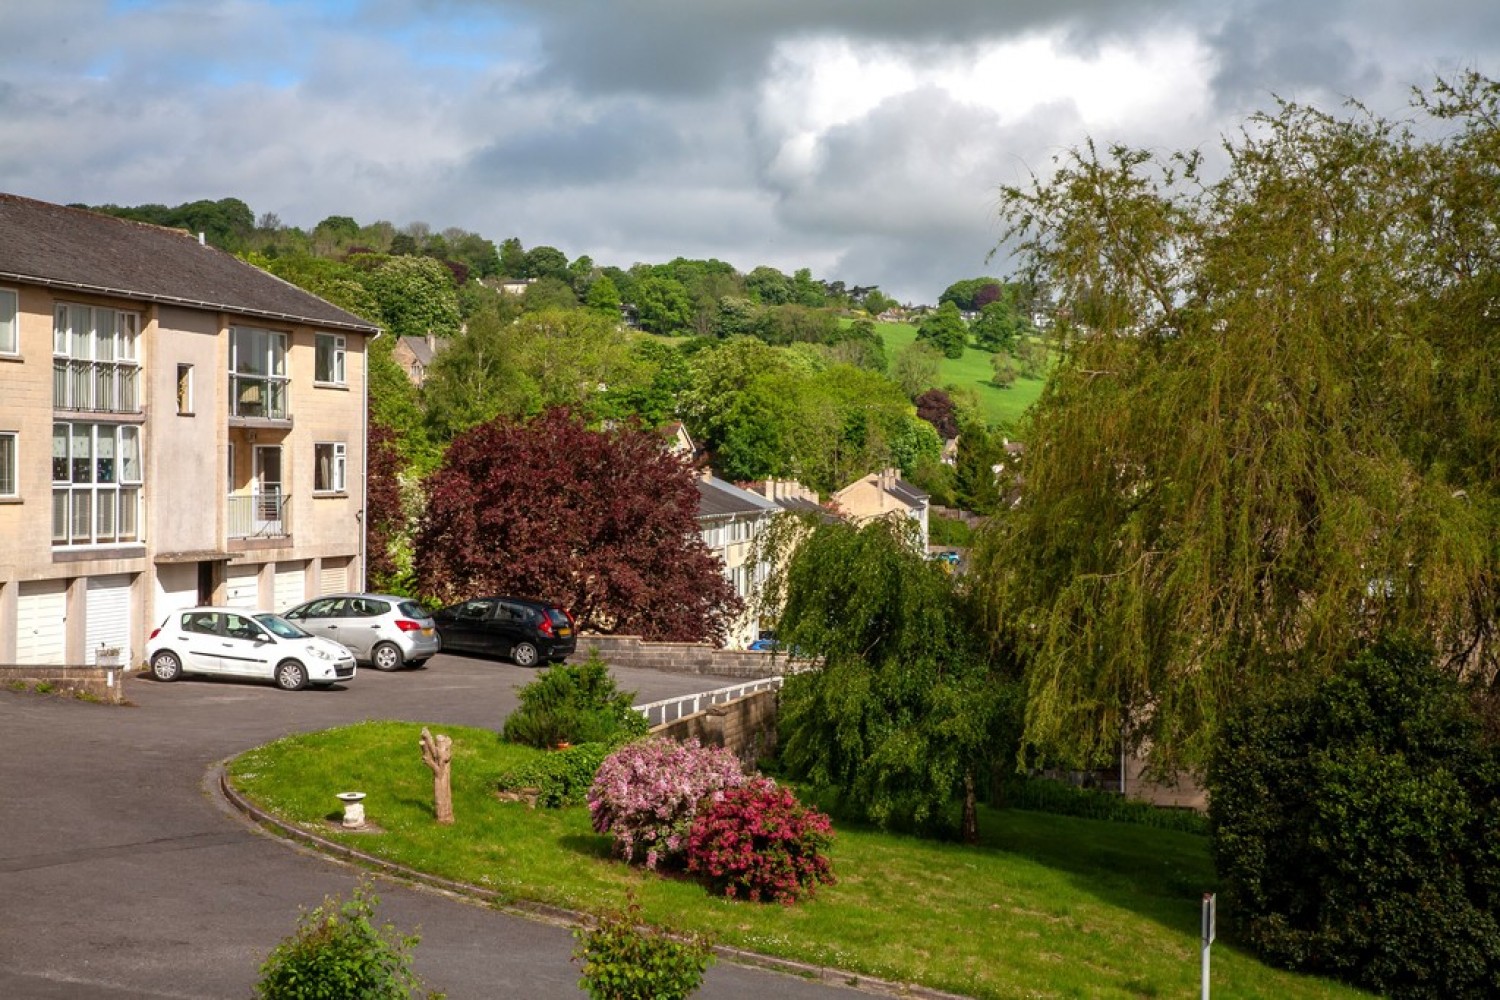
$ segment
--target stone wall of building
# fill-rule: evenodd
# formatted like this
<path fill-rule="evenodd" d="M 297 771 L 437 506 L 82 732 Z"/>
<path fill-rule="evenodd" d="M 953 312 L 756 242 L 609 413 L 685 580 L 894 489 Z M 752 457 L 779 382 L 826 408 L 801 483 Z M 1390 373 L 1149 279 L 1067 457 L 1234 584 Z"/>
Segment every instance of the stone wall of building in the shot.
<path fill-rule="evenodd" d="M 766 689 L 731 702 L 712 706 L 706 710 L 654 728 L 653 732 L 681 741 L 696 737 L 702 745 L 726 746 L 751 770 L 757 760 L 773 752 L 776 744 L 778 692 Z"/>

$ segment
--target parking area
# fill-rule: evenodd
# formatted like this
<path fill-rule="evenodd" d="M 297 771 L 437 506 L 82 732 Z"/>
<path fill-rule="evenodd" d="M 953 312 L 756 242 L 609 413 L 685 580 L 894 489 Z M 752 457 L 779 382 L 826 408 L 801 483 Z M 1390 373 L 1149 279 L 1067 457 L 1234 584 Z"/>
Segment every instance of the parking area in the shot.
<path fill-rule="evenodd" d="M 284 735 L 375 718 L 498 728 L 516 703 L 515 690 L 536 674 L 505 662 L 442 654 L 421 670 L 386 673 L 361 669 L 354 682 L 327 690 L 282 691 L 269 684 L 192 679 L 165 684 L 135 674 L 125 680 L 128 706 L 116 707 L 0 690 L 0 997 L 94 1000 L 145 998 L 242 998 L 250 994 L 260 960 L 294 927 L 299 907 L 315 905 L 328 893 L 347 893 L 360 877 L 356 871 L 272 839 L 246 825 L 203 786 L 212 763 Z M 425 891 L 382 882 L 382 915 L 407 930 L 422 927 L 417 969 L 452 997 L 578 998 L 569 931 Z M 725 998 L 778 993 L 787 999 L 852 995 L 845 989 L 720 963 L 710 973 L 701 996 Z M 621 668 L 617 680 L 643 702 L 721 686 L 724 678 Z"/>

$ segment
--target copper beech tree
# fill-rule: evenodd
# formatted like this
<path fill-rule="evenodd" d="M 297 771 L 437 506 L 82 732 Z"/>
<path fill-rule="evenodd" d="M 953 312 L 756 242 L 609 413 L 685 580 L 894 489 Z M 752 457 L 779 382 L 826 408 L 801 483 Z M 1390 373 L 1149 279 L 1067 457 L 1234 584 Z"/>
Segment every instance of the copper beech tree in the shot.
<path fill-rule="evenodd" d="M 698 494 L 689 465 L 668 451 L 660 434 L 634 425 L 595 431 L 566 409 L 553 409 L 523 424 L 499 419 L 475 427 L 454 439 L 441 466 L 427 481 L 428 502 L 416 541 L 415 571 L 422 590 L 445 601 L 500 594 L 549 600 L 568 608 L 585 630 L 637 635 L 656 640 L 721 642 L 742 606 L 714 554 L 702 543 L 697 524 Z"/>

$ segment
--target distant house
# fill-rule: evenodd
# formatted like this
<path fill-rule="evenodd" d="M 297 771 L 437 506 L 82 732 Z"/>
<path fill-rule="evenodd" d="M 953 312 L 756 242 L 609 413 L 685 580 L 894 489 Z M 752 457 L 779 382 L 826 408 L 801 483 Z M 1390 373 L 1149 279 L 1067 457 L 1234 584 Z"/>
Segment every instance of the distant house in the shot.
<path fill-rule="evenodd" d="M 756 558 L 755 543 L 775 515 L 783 510 L 775 502 L 713 476 L 705 469 L 696 480 L 699 496 L 699 530 L 704 542 L 722 561 L 725 575 L 747 607 L 740 620 L 735 623 L 727 641 L 731 647 L 745 647 L 759 636 L 759 619 L 752 605 L 769 573 L 769 564 Z"/>
<path fill-rule="evenodd" d="M 446 338 L 439 338 L 429 333 L 424 337 L 404 336 L 397 339 L 392 351 L 393 357 L 412 383 L 419 388 L 424 384 L 426 375 L 436 354 L 440 351 L 446 342 Z"/>
<path fill-rule="evenodd" d="M 501 292 L 511 295 L 523 295 L 530 285 L 538 279 L 532 278 L 501 278 L 496 284 Z"/>
<path fill-rule="evenodd" d="M 901 479 L 896 468 L 887 468 L 859 479 L 835 493 L 832 498 L 837 508 L 853 521 L 860 522 L 876 517 L 898 514 L 911 518 L 919 527 L 921 550 L 925 552 L 929 536 L 929 495 Z"/>

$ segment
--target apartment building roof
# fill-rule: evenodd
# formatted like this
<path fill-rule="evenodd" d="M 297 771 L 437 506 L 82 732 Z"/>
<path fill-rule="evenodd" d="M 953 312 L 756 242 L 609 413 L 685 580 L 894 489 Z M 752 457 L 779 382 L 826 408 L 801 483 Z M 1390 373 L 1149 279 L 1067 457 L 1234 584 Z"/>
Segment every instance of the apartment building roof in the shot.
<path fill-rule="evenodd" d="M 378 332 L 377 326 L 223 251 L 201 243 L 194 235 L 178 230 L 0 193 L 0 279 L 65 289 L 370 334 Z"/>
<path fill-rule="evenodd" d="M 695 480 L 700 496 L 698 518 L 728 517 L 739 514 L 751 514 L 760 515 L 781 510 L 775 503 L 757 494 L 744 490 L 718 478 L 705 475 Z"/>

